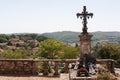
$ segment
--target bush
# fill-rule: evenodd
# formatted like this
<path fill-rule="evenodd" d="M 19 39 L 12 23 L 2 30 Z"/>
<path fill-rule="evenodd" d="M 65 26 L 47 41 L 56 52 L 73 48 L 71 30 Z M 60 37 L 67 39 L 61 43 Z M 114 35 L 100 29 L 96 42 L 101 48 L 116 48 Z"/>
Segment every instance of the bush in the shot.
<path fill-rule="evenodd" d="M 108 72 L 103 73 L 99 74 L 98 73 L 97 80 L 117 80 L 117 78 L 112 74 Z"/>

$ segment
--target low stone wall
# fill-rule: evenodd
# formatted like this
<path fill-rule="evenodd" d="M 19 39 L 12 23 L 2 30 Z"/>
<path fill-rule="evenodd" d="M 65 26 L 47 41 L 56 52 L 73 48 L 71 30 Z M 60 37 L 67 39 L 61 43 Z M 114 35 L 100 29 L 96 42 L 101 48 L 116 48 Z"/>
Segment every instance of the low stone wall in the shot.
<path fill-rule="evenodd" d="M 54 62 L 54 68 L 53 68 L 55 72 L 54 73 L 55 76 L 59 75 L 59 70 L 58 72 L 59 68 L 59 63 L 62 62 L 65 64 L 64 69 L 65 73 L 68 73 L 69 69 L 68 70 L 68 66 L 70 63 L 74 63 L 78 60 L 76 59 L 63 59 L 65 60 L 59 59 L 40 59 L 36 60 L 32 59 L 0 59 L 0 75 L 38 75 L 38 73 L 39 69 L 38 71 L 39 62 L 43 62 L 43 69 L 44 67 L 43 71 L 43 75 L 48 75 L 49 72 L 48 71 L 50 64 L 49 66 L 49 62 Z"/>
<path fill-rule="evenodd" d="M 49 74 L 48 69 L 49 71 L 49 66 L 52 66 L 48 64 L 50 63 L 48 62 L 54 62 L 54 68 L 53 66 L 54 71 L 54 75 L 59 75 L 59 67 L 60 67 L 59 65 L 62 61 L 62 64 L 64 64 L 63 70 L 64 68 L 64 73 L 68 73 L 69 72 L 69 68 L 68 67 L 70 63 L 75 63 L 79 60 L 75 59 L 63 59 L 65 60 L 61 59 L 40 59 L 36 60 L 32 59 L 0 59 L 0 75 L 7 75 L 5 74 L 9 75 L 13 75 L 11 74 L 16 75 L 38 75 L 38 70 L 39 72 L 38 68 L 38 64 L 39 62 L 43 62 L 43 75 L 47 75 Z M 114 60 L 110 59 L 99 59 L 99 60 L 97 59 L 96 63 L 98 64 L 102 64 L 102 63 L 106 64 L 108 69 L 111 73 L 115 73 L 114 68 Z"/>
<path fill-rule="evenodd" d="M 4 60 L 0 60 L 0 74 L 2 75 L 6 74 L 5 75 L 7 74 L 8 75 L 16 74 L 14 75 L 36 75 L 38 70 L 37 66 L 38 64 L 38 62 L 33 60 L 25 59 L 18 59 L 20 60 L 14 59 L 6 59 Z"/>

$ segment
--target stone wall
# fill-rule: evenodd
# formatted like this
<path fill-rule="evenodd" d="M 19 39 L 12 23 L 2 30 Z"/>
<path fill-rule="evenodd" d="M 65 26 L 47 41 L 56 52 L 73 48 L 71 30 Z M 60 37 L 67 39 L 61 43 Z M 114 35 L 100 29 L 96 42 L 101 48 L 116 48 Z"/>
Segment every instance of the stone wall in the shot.
<path fill-rule="evenodd" d="M 30 59 L 26 60 L 28 59 L 20 59 L 22 60 L 18 59 L 20 60 L 12 59 L 6 59 L 4 60 L 0 60 L 0 74 L 2 75 L 6 74 L 5 75 L 7 74 L 8 75 L 16 74 L 14 75 L 36 75 L 38 70 L 37 66 L 38 64 L 38 62 L 33 60 L 28 60 Z"/>
<path fill-rule="evenodd" d="M 54 75 L 59 75 L 59 71 L 58 71 L 60 66 L 59 65 L 62 61 L 64 65 L 64 69 L 63 67 L 65 73 L 68 73 L 69 72 L 69 68 L 68 67 L 70 63 L 77 63 L 75 62 L 80 60 L 74 59 L 63 59 L 65 60 L 61 59 L 42 59 L 38 60 L 30 59 L 0 59 L 0 75 L 38 75 L 38 70 L 39 72 L 38 68 L 38 64 L 39 62 L 43 62 L 43 69 L 44 67 L 43 71 L 43 75 L 48 75 L 49 72 L 48 71 L 49 65 L 50 67 L 49 62 L 54 62 L 54 69 L 53 67 L 54 71 Z M 104 64 L 102 63 L 106 64 L 106 65 L 108 69 L 111 73 L 115 73 L 114 70 L 114 60 L 110 59 L 97 59 L 96 63 L 99 64 Z"/>
<path fill-rule="evenodd" d="M 59 63 L 62 62 L 65 64 L 64 70 L 66 74 L 67 72 L 68 74 L 68 69 L 69 71 L 68 66 L 70 63 L 74 63 L 78 60 L 76 59 L 67 59 L 63 60 L 59 59 L 41 59 L 37 60 L 31 59 L 0 59 L 0 75 L 38 75 L 38 70 L 39 72 L 38 68 L 39 62 L 43 62 L 43 75 L 47 75 L 49 74 L 48 70 L 50 65 L 49 66 L 49 62 L 54 62 L 54 68 L 53 66 L 54 71 L 54 75 L 56 76 L 59 75 L 59 70 L 58 72 L 59 68 Z"/>

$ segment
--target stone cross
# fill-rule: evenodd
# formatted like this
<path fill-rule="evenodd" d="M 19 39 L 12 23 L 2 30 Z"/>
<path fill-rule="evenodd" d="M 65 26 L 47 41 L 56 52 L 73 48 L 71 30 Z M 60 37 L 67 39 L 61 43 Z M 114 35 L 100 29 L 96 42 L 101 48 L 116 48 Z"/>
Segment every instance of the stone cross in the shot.
<path fill-rule="evenodd" d="M 82 32 L 83 30 L 82 34 L 88 34 L 87 29 L 88 29 L 87 26 L 87 17 L 89 19 L 90 16 L 92 19 L 93 13 L 88 13 L 86 10 L 86 6 L 83 6 L 83 12 L 82 13 L 78 13 L 76 14 L 78 19 L 80 17 L 82 20 L 83 18 L 83 25 Z"/>

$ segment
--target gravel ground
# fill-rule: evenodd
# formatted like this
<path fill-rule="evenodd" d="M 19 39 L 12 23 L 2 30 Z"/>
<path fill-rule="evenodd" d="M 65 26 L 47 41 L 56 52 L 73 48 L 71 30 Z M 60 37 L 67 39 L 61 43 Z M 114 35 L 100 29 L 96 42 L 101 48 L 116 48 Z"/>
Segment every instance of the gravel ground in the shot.
<path fill-rule="evenodd" d="M 118 78 L 118 80 L 120 80 L 120 68 L 115 68 L 115 73 L 117 74 Z"/>
<path fill-rule="evenodd" d="M 0 76 L 0 80 L 69 80 L 69 74 L 61 74 L 60 77 L 48 77 L 34 76 L 22 77 L 8 76 Z M 115 68 L 115 72 L 118 73 L 118 80 L 120 80 L 120 69 L 116 68 L 118 69 Z"/>
<path fill-rule="evenodd" d="M 47 77 L 35 76 L 31 76 L 23 77 L 9 76 L 0 76 L 0 80 L 69 80 L 69 75 L 67 74 L 61 74 L 60 77 Z"/>
<path fill-rule="evenodd" d="M 14 77 L 10 76 L 12 77 L 8 76 L 0 76 L 0 80 L 60 80 L 60 78 L 56 78 L 44 77 L 31 77 L 33 76 L 29 77 L 16 77 L 12 76 Z"/>

